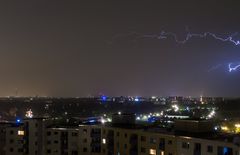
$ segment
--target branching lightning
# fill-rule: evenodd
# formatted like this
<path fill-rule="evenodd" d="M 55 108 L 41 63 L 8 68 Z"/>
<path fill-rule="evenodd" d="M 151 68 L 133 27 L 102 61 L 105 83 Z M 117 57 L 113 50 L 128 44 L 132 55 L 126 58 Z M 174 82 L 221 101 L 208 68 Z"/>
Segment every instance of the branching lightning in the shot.
<path fill-rule="evenodd" d="M 240 40 L 235 40 L 232 38 L 238 34 L 237 32 L 225 38 L 220 37 L 215 34 L 210 32 L 206 32 L 201 34 L 193 33 L 188 32 L 186 36 L 183 40 L 179 40 L 176 33 L 171 32 L 167 32 L 163 31 L 158 35 L 144 35 L 141 37 L 146 38 L 150 38 L 163 39 L 167 39 L 168 37 L 172 37 L 177 42 L 175 43 L 184 44 L 191 39 L 195 37 L 202 38 L 212 37 L 217 40 L 223 41 L 224 42 L 228 42 L 232 43 L 237 46 L 240 45 Z"/>
<path fill-rule="evenodd" d="M 240 66 L 240 64 L 234 65 L 234 67 L 232 63 L 229 63 L 228 66 L 229 72 L 236 71 Z"/>
<path fill-rule="evenodd" d="M 176 33 L 172 32 L 161 31 L 159 34 L 142 34 L 134 32 L 127 34 L 118 35 L 113 38 L 114 39 L 118 38 L 119 37 L 131 37 L 135 38 L 135 40 L 143 38 L 157 39 L 161 40 L 164 39 L 173 38 L 176 43 L 180 44 L 184 44 L 188 42 L 190 40 L 194 38 L 200 38 L 207 39 L 205 38 L 211 37 L 215 39 L 223 42 L 227 42 L 231 43 L 236 46 L 239 46 L 240 44 L 240 40 L 234 39 L 235 36 L 238 35 L 238 32 L 236 32 L 226 37 L 221 37 L 212 32 L 196 33 L 191 33 L 186 27 L 186 35 L 183 39 L 179 39 L 179 38 Z M 228 71 L 230 72 L 237 71 L 239 68 L 240 70 L 240 63 L 232 64 L 234 63 L 228 63 Z M 218 65 L 209 69 L 209 71 L 215 70 L 216 69 L 220 67 L 222 65 Z"/>

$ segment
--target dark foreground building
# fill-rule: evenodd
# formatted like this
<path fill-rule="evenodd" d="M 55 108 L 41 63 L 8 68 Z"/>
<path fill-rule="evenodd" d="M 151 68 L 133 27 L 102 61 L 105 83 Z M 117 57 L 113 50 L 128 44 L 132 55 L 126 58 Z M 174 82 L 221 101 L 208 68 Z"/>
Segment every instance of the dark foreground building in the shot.
<path fill-rule="evenodd" d="M 138 125 L 134 123 L 133 114 L 117 114 L 113 116 L 113 122 L 109 124 L 81 124 L 77 126 L 71 126 L 51 124 L 50 120 L 42 118 L 34 118 L 25 120 L 21 123 L 1 123 L 0 126 L 1 131 L 0 136 L 0 143 L 2 147 L 0 150 L 1 155 L 240 155 L 239 139 L 237 135 L 223 135 L 212 132 L 211 126 L 206 121 L 196 120 L 190 120 L 178 121 L 174 129 L 168 130 L 156 127 Z"/>

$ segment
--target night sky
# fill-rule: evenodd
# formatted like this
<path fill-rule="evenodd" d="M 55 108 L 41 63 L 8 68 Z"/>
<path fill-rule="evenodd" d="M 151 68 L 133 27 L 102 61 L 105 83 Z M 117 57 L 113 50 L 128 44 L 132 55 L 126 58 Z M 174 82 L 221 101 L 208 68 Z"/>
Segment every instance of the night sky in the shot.
<path fill-rule="evenodd" d="M 0 2 L 0 82 L 0 96 L 15 95 L 17 90 L 19 96 L 27 96 L 40 95 L 69 97 L 70 96 L 82 96 L 103 94 L 108 95 L 122 95 L 145 96 L 157 95 L 161 96 L 170 95 L 199 96 L 240 96 L 240 69 L 230 73 L 226 65 L 230 62 L 240 62 L 240 47 L 228 42 L 222 42 L 211 37 L 203 38 L 193 38 L 184 44 L 177 44 L 172 36 L 163 40 L 140 37 L 140 34 L 158 34 L 163 30 L 176 33 L 180 40 L 186 38 L 186 26 L 193 33 L 211 32 L 224 38 L 235 32 L 240 32 L 240 11 L 238 2 L 227 1 L 223 3 L 219 1 L 201 3 L 190 1 L 136 1 L 132 0 L 123 2 L 111 1 L 101 1 L 41 0 L 37 1 L 29 0 L 7 0 Z M 240 34 L 233 38 L 240 39 Z"/>

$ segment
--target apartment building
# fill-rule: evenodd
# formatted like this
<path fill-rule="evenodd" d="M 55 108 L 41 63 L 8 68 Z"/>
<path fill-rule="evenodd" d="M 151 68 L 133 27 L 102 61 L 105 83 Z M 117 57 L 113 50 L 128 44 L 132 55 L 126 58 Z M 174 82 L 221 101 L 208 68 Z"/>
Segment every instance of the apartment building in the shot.
<path fill-rule="evenodd" d="M 1 136 L 5 136 L 5 142 L 1 142 L 5 144 L 6 145 L 0 147 L 4 148 L 3 153 L 3 155 L 24 155 L 24 151 L 25 146 L 24 139 L 26 133 L 25 132 L 24 128 L 24 124 L 20 123 L 10 123 L 11 125 L 6 127 L 5 131 L 5 135 L 1 135 Z"/>
<path fill-rule="evenodd" d="M 78 129 L 76 128 L 69 128 L 71 127 L 65 128 L 61 127 L 55 128 L 56 127 L 46 128 L 45 139 L 45 154 L 48 155 L 77 155 L 79 154 L 78 143 Z"/>
<path fill-rule="evenodd" d="M 209 138 L 205 139 L 201 138 L 182 136 L 176 135 L 170 132 L 165 132 L 165 133 L 161 130 L 156 129 L 154 130 L 150 129 L 128 128 L 123 128 L 111 126 L 101 125 L 103 126 L 95 125 L 81 125 L 79 128 L 79 135 L 85 135 L 79 137 L 79 153 L 83 155 L 93 155 L 97 154 L 106 155 L 239 155 L 240 148 L 238 144 L 237 144 L 232 141 L 228 141 L 225 139 L 221 139 L 221 137 L 212 138 L 209 134 Z M 98 145 L 102 150 L 98 152 L 94 152 L 95 145 L 93 145 L 93 138 L 89 134 L 96 129 L 101 130 L 101 134 L 97 135 L 102 139 L 97 141 Z"/>
<path fill-rule="evenodd" d="M 101 154 L 102 146 L 102 137 L 101 135 L 102 127 L 97 125 L 80 125 L 79 128 L 79 140 L 78 138 L 79 154 L 82 155 L 80 154 L 89 155 L 97 155 Z"/>
<path fill-rule="evenodd" d="M 113 122 L 112 124 L 98 125 L 79 125 L 79 153 L 85 155 L 99 154 L 106 155 L 240 155 L 239 141 L 236 141 L 237 137 L 234 135 L 222 135 L 214 133 L 210 130 L 211 125 L 210 125 L 205 121 L 191 121 L 193 120 L 178 122 L 178 126 L 175 127 L 175 130 L 169 131 L 160 128 L 139 126 L 134 124 L 130 121 L 125 121 L 120 120 L 121 115 L 117 118 L 112 120 L 119 120 L 121 121 Z M 94 152 L 96 145 L 93 145 L 94 139 L 92 139 L 97 137 L 97 145 L 102 151 Z M 90 134 L 97 129 L 97 135 L 94 136 Z M 127 119 L 127 115 L 122 118 Z M 194 132 L 192 132 L 191 127 L 193 128 Z M 101 140 L 98 138 L 101 137 Z"/>
<path fill-rule="evenodd" d="M 45 135 L 45 119 L 43 118 L 33 118 L 29 119 L 26 119 L 22 121 L 18 120 L 15 122 L 6 123 L 9 125 L 5 125 L 1 130 L 2 132 L 0 135 L 1 139 L 0 143 L 4 145 L 2 145 L 1 155 L 45 155 L 44 151 L 45 149 L 45 143 L 44 145 L 45 139 L 44 141 Z"/>
<path fill-rule="evenodd" d="M 206 139 L 189 137 L 184 137 L 180 136 L 178 137 L 177 138 L 177 147 L 178 155 L 238 155 L 240 154 L 239 150 L 240 151 L 239 145 L 233 144 L 235 143 L 223 141 L 219 139 L 215 139 L 210 140 Z"/>
<path fill-rule="evenodd" d="M 44 155 L 44 152 L 43 152 L 45 145 L 44 146 L 45 137 L 44 132 L 45 134 L 45 119 L 43 118 L 33 118 L 29 119 L 25 119 L 24 122 L 25 140 L 24 138 L 25 143 L 24 147 L 26 155 Z"/>
<path fill-rule="evenodd" d="M 138 125 L 134 123 L 134 119 L 130 116 L 128 121 L 124 120 L 124 121 L 120 118 L 128 119 L 127 114 L 118 114 L 111 124 L 82 124 L 78 126 L 46 126 L 44 119 L 30 119 L 22 123 L 7 125 L 5 131 L 0 136 L 5 135 L 0 143 L 5 145 L 3 150 L 6 155 L 35 155 L 39 154 L 48 155 L 240 155 L 240 141 L 238 136 L 215 133 L 207 129 L 212 127 L 206 122 L 187 120 L 181 122 L 177 122 L 173 131 L 151 126 Z M 123 117 L 119 115 L 126 115 Z"/>

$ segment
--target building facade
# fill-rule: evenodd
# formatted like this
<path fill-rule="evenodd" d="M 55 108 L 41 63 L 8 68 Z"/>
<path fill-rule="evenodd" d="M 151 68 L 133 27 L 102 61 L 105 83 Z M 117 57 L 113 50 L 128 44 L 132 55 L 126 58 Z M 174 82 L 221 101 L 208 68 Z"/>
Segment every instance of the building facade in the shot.
<path fill-rule="evenodd" d="M 230 137 L 226 135 L 218 135 L 210 136 L 212 135 L 199 136 L 200 133 L 188 134 L 178 134 L 174 131 L 169 131 L 158 128 L 127 124 L 129 125 L 108 124 L 88 125 L 81 125 L 73 127 L 46 126 L 44 119 L 29 119 L 21 123 L 9 125 L 5 125 L 1 127 L 2 132 L 0 135 L 0 142 L 2 145 L 1 155 L 240 155 L 239 139 L 238 141 L 236 136 Z"/>
<path fill-rule="evenodd" d="M 45 137 L 46 135 L 45 142 L 45 154 L 48 155 L 77 155 L 79 154 L 78 151 L 78 129 L 70 128 L 48 128 L 49 129 L 46 129 Z"/>
<path fill-rule="evenodd" d="M 191 137 L 183 136 L 179 136 L 172 133 L 164 132 L 157 130 L 148 129 L 128 128 L 124 128 L 105 126 L 87 125 L 83 125 L 79 127 L 79 135 L 85 135 L 79 137 L 79 153 L 85 155 L 92 155 L 96 154 L 107 155 L 240 155 L 240 149 L 239 145 L 232 142 L 228 142 L 217 137 L 214 139 L 206 139 Z M 92 145 L 93 140 L 89 134 L 96 129 L 101 131 L 101 136 L 100 134 L 97 136 L 101 137 L 101 146 L 97 140 L 99 147 L 101 147 L 101 152 L 93 152 L 95 145 Z"/>

